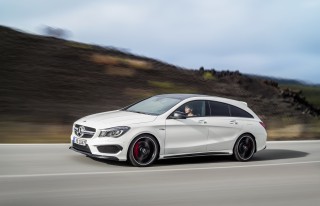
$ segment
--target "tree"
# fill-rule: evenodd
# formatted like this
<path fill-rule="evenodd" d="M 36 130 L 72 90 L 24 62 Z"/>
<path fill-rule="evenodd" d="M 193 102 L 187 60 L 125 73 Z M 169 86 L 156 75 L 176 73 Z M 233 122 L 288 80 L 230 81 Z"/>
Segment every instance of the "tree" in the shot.
<path fill-rule="evenodd" d="M 204 67 L 201 66 L 199 69 L 200 74 L 202 75 L 204 72 Z"/>
<path fill-rule="evenodd" d="M 45 26 L 43 29 L 43 31 L 45 35 L 53 37 L 62 39 L 63 38 L 67 38 L 65 37 L 69 36 L 69 32 L 68 31 L 64 29 L 51 27 L 49 26 Z"/>

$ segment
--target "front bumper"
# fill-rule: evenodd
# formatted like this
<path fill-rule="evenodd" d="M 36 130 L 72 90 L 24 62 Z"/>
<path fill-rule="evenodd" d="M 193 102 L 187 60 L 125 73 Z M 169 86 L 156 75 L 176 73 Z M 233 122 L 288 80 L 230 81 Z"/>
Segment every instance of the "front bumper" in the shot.
<path fill-rule="evenodd" d="M 119 161 L 119 159 L 118 158 L 113 156 L 99 155 L 92 154 L 90 151 L 86 151 L 80 150 L 72 146 L 71 146 L 68 148 L 72 150 L 88 156 L 90 157 L 103 159 L 112 160 Z"/>
<path fill-rule="evenodd" d="M 128 143 L 123 140 L 127 139 L 128 138 L 121 139 L 123 138 L 100 138 L 96 137 L 90 138 L 82 138 L 76 137 L 73 133 L 70 138 L 71 138 L 71 145 L 70 149 L 77 152 L 84 154 L 88 156 L 104 159 L 116 160 L 121 161 L 126 161 L 127 157 Z M 87 143 L 83 146 L 76 143 L 75 142 L 75 138 L 83 140 L 87 141 L 85 142 Z"/>

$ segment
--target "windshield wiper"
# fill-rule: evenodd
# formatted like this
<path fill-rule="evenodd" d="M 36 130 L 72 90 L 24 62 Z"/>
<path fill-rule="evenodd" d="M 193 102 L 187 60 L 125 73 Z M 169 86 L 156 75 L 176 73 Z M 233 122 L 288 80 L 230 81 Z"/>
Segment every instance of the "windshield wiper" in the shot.
<path fill-rule="evenodd" d="M 139 111 L 129 110 L 123 110 L 125 111 L 137 113 L 141 114 L 152 115 L 154 116 L 158 114 L 152 113 L 148 113 Z"/>
<path fill-rule="evenodd" d="M 135 113 L 146 114 L 146 113 L 138 111 L 130 110 L 123 110 L 126 111 Z"/>

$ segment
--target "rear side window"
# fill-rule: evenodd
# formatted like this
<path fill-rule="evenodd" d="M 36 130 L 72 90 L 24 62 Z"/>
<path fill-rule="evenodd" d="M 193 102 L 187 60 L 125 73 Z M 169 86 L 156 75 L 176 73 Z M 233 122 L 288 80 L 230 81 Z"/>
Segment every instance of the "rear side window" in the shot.
<path fill-rule="evenodd" d="M 233 117 L 240 117 L 249 118 L 253 118 L 253 116 L 247 112 L 235 106 L 231 105 L 229 105 L 232 118 Z"/>
<path fill-rule="evenodd" d="M 222 103 L 221 102 L 209 101 L 210 108 L 211 112 L 211 116 L 227 116 L 229 117 L 230 115 L 229 108 L 228 104 Z"/>

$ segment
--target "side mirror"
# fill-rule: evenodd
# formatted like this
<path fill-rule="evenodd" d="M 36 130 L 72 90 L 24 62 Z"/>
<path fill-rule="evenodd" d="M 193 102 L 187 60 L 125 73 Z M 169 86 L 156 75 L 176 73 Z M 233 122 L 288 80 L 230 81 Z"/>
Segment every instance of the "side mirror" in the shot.
<path fill-rule="evenodd" d="M 186 114 L 182 112 L 176 111 L 175 113 L 174 111 L 173 118 L 174 119 L 186 119 L 187 115 Z"/>

